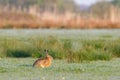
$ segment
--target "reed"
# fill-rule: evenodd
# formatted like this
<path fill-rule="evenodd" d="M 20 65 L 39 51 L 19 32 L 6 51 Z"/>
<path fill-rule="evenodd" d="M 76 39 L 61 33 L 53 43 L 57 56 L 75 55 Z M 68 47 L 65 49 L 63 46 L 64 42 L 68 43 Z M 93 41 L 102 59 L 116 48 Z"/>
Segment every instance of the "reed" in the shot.
<path fill-rule="evenodd" d="M 55 14 L 51 13 L 45 14 L 47 13 L 42 13 L 39 17 L 34 15 L 22 13 L 9 13 L 11 14 L 5 13 L 0 13 L 0 28 L 14 28 L 18 29 L 21 28 L 25 28 L 29 29 L 28 28 L 32 29 L 41 28 L 48 28 L 57 29 L 55 28 L 59 29 L 63 28 L 70 29 L 101 29 L 105 28 L 109 29 L 114 28 L 120 28 L 120 22 L 118 20 L 114 21 L 112 21 L 109 19 L 103 20 L 105 19 L 98 19 L 92 18 L 94 19 L 89 18 L 85 19 L 81 17 L 76 14 L 77 15 L 70 14 L 64 13 L 66 14 Z"/>

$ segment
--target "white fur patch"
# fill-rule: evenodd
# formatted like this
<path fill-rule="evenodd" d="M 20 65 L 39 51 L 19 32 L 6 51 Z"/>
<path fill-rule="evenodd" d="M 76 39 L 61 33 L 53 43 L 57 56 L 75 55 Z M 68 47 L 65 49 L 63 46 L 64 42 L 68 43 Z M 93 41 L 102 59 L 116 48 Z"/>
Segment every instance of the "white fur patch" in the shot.
<path fill-rule="evenodd" d="M 42 68 L 44 68 L 44 65 L 41 65 Z"/>

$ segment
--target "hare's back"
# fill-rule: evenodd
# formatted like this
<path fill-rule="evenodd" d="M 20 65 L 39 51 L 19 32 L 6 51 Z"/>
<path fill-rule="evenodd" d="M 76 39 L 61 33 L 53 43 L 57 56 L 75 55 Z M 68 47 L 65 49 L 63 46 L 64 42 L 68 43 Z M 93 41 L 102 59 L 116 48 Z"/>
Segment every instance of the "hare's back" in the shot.
<path fill-rule="evenodd" d="M 34 66 L 39 66 L 41 62 L 43 59 L 41 57 L 40 59 L 36 60 L 33 65 Z"/>

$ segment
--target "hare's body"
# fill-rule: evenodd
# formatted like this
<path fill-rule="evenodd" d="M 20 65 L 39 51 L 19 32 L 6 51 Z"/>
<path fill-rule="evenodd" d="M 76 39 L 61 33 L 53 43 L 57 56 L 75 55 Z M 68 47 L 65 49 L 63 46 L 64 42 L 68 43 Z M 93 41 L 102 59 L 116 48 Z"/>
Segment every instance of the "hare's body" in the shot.
<path fill-rule="evenodd" d="M 48 54 L 47 50 L 45 50 L 46 56 L 45 58 L 40 58 L 34 62 L 33 66 L 45 68 L 45 67 L 49 67 L 51 65 L 52 61 L 53 58 L 49 55 Z"/>

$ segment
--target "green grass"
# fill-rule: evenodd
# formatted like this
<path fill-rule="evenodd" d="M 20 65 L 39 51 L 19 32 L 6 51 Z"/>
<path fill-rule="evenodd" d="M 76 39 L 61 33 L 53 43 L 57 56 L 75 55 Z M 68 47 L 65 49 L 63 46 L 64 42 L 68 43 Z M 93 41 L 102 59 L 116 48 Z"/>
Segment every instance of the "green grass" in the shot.
<path fill-rule="evenodd" d="M 35 58 L 4 58 L 0 59 L 0 79 L 3 80 L 119 80 L 120 78 L 120 58 L 118 58 L 108 61 L 94 61 L 90 62 L 76 63 L 67 63 L 66 61 L 62 60 L 54 60 L 52 64 L 49 68 L 43 68 L 45 69 L 40 68 L 36 68 L 32 67 L 33 62 L 37 59 Z"/>
<path fill-rule="evenodd" d="M 120 30 L 113 29 L 109 30 L 57 30 L 48 30 L 44 29 L 42 30 L 0 30 L 0 80 L 120 80 Z M 43 68 L 45 69 L 39 68 L 34 68 L 32 65 L 37 58 L 40 57 L 44 56 L 44 49 L 48 49 L 49 50 L 49 54 L 53 56 L 54 59 L 52 65 L 48 68 Z M 30 57 L 28 58 L 22 58 L 24 57 Z"/>
<path fill-rule="evenodd" d="M 85 61 L 102 60 L 110 60 L 115 57 L 120 57 L 120 34 L 119 36 L 120 32 L 119 28 L 118 30 L 48 30 L 45 29 L 41 30 L 0 30 L 0 32 L 3 34 L 0 34 L 0 57 L 39 57 L 44 56 L 44 49 L 48 49 L 49 50 L 49 54 L 53 56 L 54 59 L 60 59 L 65 60 L 66 58 L 68 62 L 81 62 Z M 109 36 L 111 37 L 108 37 Z"/>

